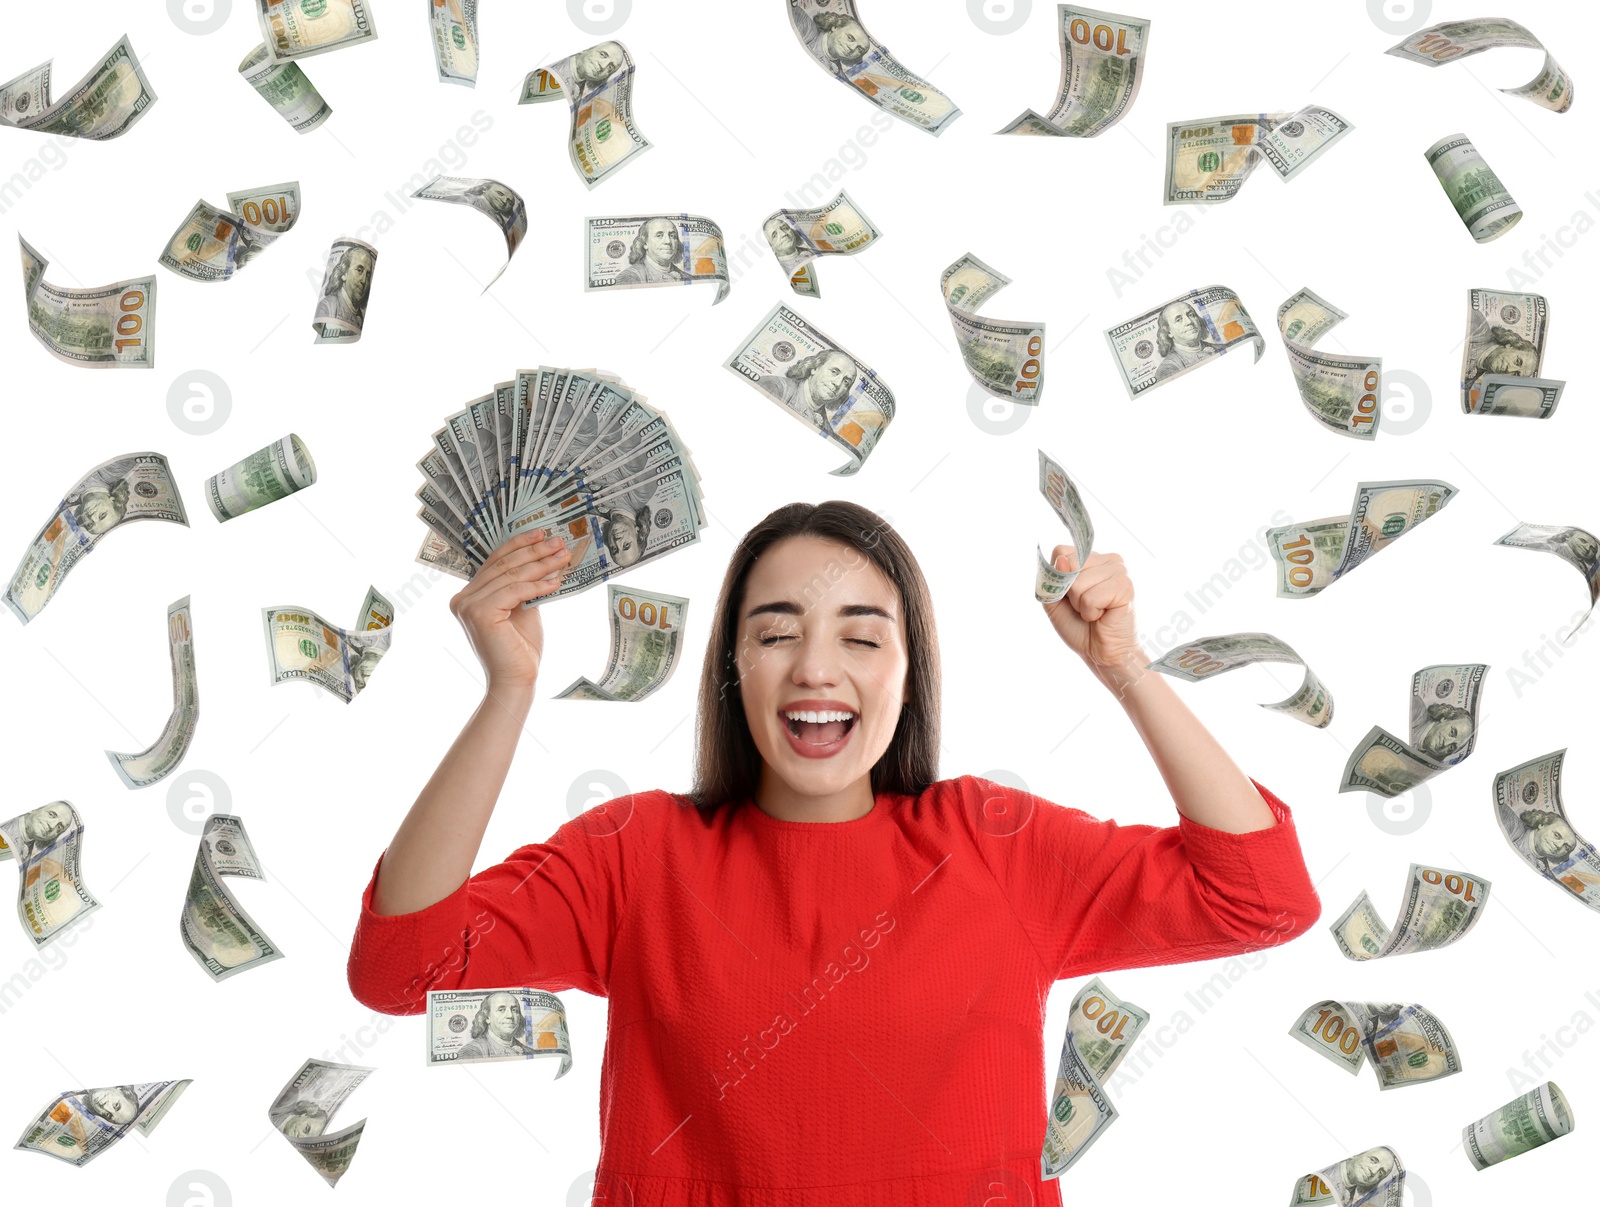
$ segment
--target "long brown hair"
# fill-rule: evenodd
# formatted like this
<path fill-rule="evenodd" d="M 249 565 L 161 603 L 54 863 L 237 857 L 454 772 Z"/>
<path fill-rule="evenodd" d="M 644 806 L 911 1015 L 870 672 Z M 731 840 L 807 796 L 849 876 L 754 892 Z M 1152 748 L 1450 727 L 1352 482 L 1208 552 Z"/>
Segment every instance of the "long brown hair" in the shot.
<path fill-rule="evenodd" d="M 900 535 L 876 513 L 855 503 L 836 499 L 817 504 L 798 502 L 778 508 L 749 530 L 732 556 L 720 592 L 704 662 L 698 701 L 694 782 L 688 795 L 697 807 L 709 813 L 721 805 L 754 797 L 763 764 L 745 717 L 735 658 L 740 622 L 738 613 L 752 565 L 774 544 L 789 537 L 810 536 L 843 544 L 871 561 L 900 592 L 908 662 L 903 708 L 891 742 L 869 774 L 872 793 L 918 794 L 938 777 L 940 670 L 934 615 L 928 588 L 917 561 Z"/>

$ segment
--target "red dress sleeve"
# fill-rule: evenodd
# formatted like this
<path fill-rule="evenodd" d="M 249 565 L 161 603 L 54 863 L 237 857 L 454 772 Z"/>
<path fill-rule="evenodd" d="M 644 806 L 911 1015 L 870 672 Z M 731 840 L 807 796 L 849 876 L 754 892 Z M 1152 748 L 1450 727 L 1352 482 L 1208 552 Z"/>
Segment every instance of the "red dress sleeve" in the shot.
<path fill-rule="evenodd" d="M 670 793 L 658 791 L 628 795 L 594 807 L 562 825 L 548 841 L 519 847 L 505 861 L 470 876 L 455 892 L 422 910 L 400 915 L 378 915 L 371 905 L 382 854 L 363 893 L 346 975 L 353 996 L 367 1007 L 387 1014 L 416 1014 L 425 1010 L 427 990 L 519 986 L 557 991 L 572 988 L 606 997 L 614 944 L 632 887 L 671 810 L 681 807 Z"/>
<path fill-rule="evenodd" d="M 1177 826 L 1119 825 L 979 777 L 964 777 L 977 846 L 1054 980 L 1121 969 L 1228 957 L 1280 944 L 1309 930 L 1322 910 L 1305 865 L 1288 805 L 1251 779 L 1277 820 L 1272 827 L 1243 834 L 1223 832 L 1180 815 Z"/>

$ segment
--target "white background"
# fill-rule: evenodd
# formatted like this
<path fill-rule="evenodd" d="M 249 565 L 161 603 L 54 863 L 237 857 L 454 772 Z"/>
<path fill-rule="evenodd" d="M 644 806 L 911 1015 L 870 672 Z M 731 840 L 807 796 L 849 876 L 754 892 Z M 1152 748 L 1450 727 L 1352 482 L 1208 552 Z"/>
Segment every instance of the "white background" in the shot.
<path fill-rule="evenodd" d="M 0 662 L 8 669 L 6 816 L 68 798 L 87 820 L 85 875 L 105 907 L 40 963 L 18 927 L 0 926 L 0 1128 L 19 1131 L 60 1090 L 189 1076 L 195 1082 L 152 1138 L 133 1137 L 82 1171 L 0 1149 L 0 1178 L 15 1199 L 185 1201 L 186 1170 L 208 1171 L 214 1203 L 322 1195 L 315 1175 L 272 1133 L 266 1106 L 311 1055 L 379 1066 L 334 1126 L 371 1117 L 339 1199 L 356 1203 L 512 1193 L 539 1206 L 583 1200 L 596 1153 L 605 1002 L 564 994 L 575 1048 L 572 1073 L 555 1084 L 553 1061 L 448 1072 L 425 1069 L 421 1020 L 373 1015 L 350 998 L 344 979 L 359 897 L 378 853 L 481 694 L 481 677 L 447 599 L 457 589 L 411 561 L 421 537 L 414 464 L 441 418 L 525 366 L 610 368 L 664 409 L 695 453 L 711 517 L 701 543 L 640 573 L 637 583 L 693 598 L 684 664 L 663 691 L 633 706 L 549 700 L 577 675 L 601 671 L 606 647 L 603 589 L 549 606 L 540 698 L 478 863 L 549 836 L 574 810 L 643 787 L 688 788 L 692 707 L 717 588 L 736 538 L 789 500 L 846 497 L 879 510 L 906 536 L 930 581 L 944 646 L 943 774 L 1005 775 L 1048 798 L 1124 822 L 1176 819 L 1158 772 L 1116 704 L 1060 644 L 1033 599 L 1034 545 L 1068 540 L 1036 488 L 1036 449 L 1061 460 L 1085 491 L 1101 549 L 1124 554 L 1138 589 L 1138 615 L 1152 657 L 1186 636 L 1271 630 L 1305 655 L 1336 696 L 1337 714 L 1322 732 L 1255 708 L 1298 683 L 1295 668 L 1249 669 L 1211 685 L 1178 686 L 1248 772 L 1294 807 L 1323 921 L 1305 938 L 1245 962 L 1120 972 L 1107 979 L 1155 1017 L 1115 1094 L 1122 1118 L 1062 1183 L 1075 1201 L 1281 1202 L 1297 1176 L 1376 1144 L 1392 1144 L 1415 1173 L 1408 1199 L 1457 1207 L 1589 1184 L 1600 980 L 1594 969 L 1596 918 L 1524 867 L 1498 832 L 1489 790 L 1495 771 L 1570 746 L 1566 805 L 1580 831 L 1600 832 L 1600 755 L 1584 742 L 1599 649 L 1591 627 L 1548 647 L 1588 604 L 1582 580 L 1555 558 L 1490 545 L 1516 521 L 1600 525 L 1584 281 L 1600 264 L 1593 13 L 1555 0 L 1515 6 L 1576 79 L 1577 102 L 1564 116 L 1493 90 L 1529 80 L 1536 52 L 1498 52 L 1432 71 L 1383 54 L 1397 35 L 1359 5 L 1156 3 L 1144 86 L 1122 125 L 1093 140 L 998 139 L 991 134 L 1025 107 L 1047 108 L 1059 63 L 1052 4 L 995 35 L 953 0 L 866 6 L 866 23 L 913 70 L 927 75 L 966 110 L 940 139 L 894 121 L 833 81 L 801 49 L 779 1 L 691 6 L 641 1 L 618 32 L 637 61 L 637 119 L 655 146 L 590 195 L 568 163 L 565 106 L 515 106 L 530 68 L 597 42 L 558 5 L 485 2 L 475 92 L 437 84 L 421 0 L 382 4 L 379 41 L 302 65 L 335 114 L 321 130 L 298 136 L 235 73 L 259 35 L 252 10 L 236 0 L 221 30 L 193 36 L 159 2 L 29 6 L 12 21 L 0 77 L 54 55 L 61 94 L 126 30 L 160 101 L 129 134 L 108 144 L 0 131 L 0 177 L 29 183 L 2 203 L 0 240 L 20 231 L 51 260 L 48 279 L 86 287 L 155 272 L 160 282 L 154 370 L 91 372 L 56 362 L 29 336 L 20 289 L 0 290 L 10 440 L 0 483 L 0 550 L 23 551 L 54 501 L 95 463 L 145 448 L 169 455 L 192 518 L 190 527 L 142 524 L 117 532 L 27 628 L 0 617 Z M 821 262 L 823 298 L 792 303 L 891 383 L 898 416 L 853 479 L 829 478 L 841 457 L 719 365 L 775 301 L 790 297 L 759 234 L 766 215 L 820 173 L 845 187 L 886 234 L 863 255 Z M 1411 674 L 1433 662 L 1489 663 L 1479 741 L 1468 762 L 1435 780 L 1426 822 L 1407 835 L 1381 827 L 1363 794 L 1335 794 L 1348 749 L 1374 722 L 1403 733 Z M 1167 121 L 1324 103 L 1357 128 L 1287 186 L 1268 172 L 1203 212 L 1161 206 L 1162 143 Z M 198 828 L 176 823 L 197 771 L 219 775 L 271 879 L 231 884 L 289 956 L 213 985 L 178 942 L 178 918 Z M 1270 524 L 1346 513 L 1356 482 L 1437 475 L 1461 489 L 1439 516 L 1311 600 L 1279 600 L 1259 535 Z M 972 419 L 968 385 L 937 287 L 940 269 L 970 250 L 1016 282 L 984 312 L 1047 322 L 1047 386 L 1023 427 L 999 436 Z M 1551 421 L 1465 416 L 1455 387 L 1470 286 L 1511 287 L 1518 268 L 1551 300 L 1547 376 L 1572 379 Z M 1444 1019 L 1467 1068 L 1449 1082 L 1380 1095 L 1370 1070 L 1350 1079 L 1286 1035 L 1301 1009 L 1320 998 L 1419 1001 Z M 690 211 L 720 222 L 736 263 L 731 298 L 714 310 L 711 287 L 586 295 L 582 289 L 584 215 Z M 1301 407 L 1272 321 L 1278 303 L 1307 284 L 1352 315 L 1327 347 L 1382 354 L 1391 381 L 1406 371 L 1426 384 L 1394 393 L 1374 443 L 1345 441 Z M 1179 292 L 1220 282 L 1237 290 L 1268 338 L 1258 365 L 1246 349 L 1130 404 L 1101 332 Z M 1493 881 L 1493 898 L 1477 931 L 1454 949 L 1360 966 L 1339 956 L 1326 927 L 1364 887 L 1391 920 L 1412 860 L 1462 868 Z M 302 604 L 347 623 L 370 582 L 401 603 L 392 651 L 355 705 L 300 684 L 269 688 L 258 611 Z M 305 208 L 297 228 L 228 285 L 195 285 L 154 264 L 196 197 L 299 180 Z M 192 594 L 203 717 L 183 768 L 154 788 L 125 789 L 102 750 L 138 750 L 156 736 L 172 706 L 164 621 L 167 604 Z M 1477 1174 L 1459 1149 L 1459 1129 L 1553 1073 L 1584 1126 L 1578 1137 Z M 204 506 L 204 478 L 292 429 L 309 442 L 320 480 L 308 493 L 221 526 Z M 1527 213 L 1501 240 L 1476 246 L 1457 220 L 1422 152 L 1444 134 L 1467 132 Z M 364 338 L 354 346 L 314 347 L 315 285 L 330 241 L 364 237 L 380 249 Z M 417 173 L 498 177 L 527 199 L 532 230 L 516 261 L 486 297 L 478 288 L 500 266 L 502 239 L 487 221 L 461 208 L 404 199 Z M 220 374 L 232 414 L 215 433 L 193 436 L 168 416 L 192 369 Z M 1052 995 L 1044 1040 L 1052 1075 L 1074 983 Z M 1147 239 L 1166 243 L 1133 280 L 1113 279 Z M 489 127 L 469 147 L 451 144 L 479 113 Z M 1548 1068 L 1523 1071 L 1525 1051 L 1550 1043 Z M 1222 574 L 1203 610 L 1185 596 Z"/>

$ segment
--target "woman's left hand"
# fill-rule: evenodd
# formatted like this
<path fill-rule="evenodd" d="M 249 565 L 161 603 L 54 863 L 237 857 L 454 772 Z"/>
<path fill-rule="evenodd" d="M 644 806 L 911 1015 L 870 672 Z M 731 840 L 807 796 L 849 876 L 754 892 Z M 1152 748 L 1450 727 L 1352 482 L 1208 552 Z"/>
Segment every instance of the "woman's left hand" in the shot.
<path fill-rule="evenodd" d="M 1062 599 L 1043 604 L 1052 624 L 1067 646 L 1084 659 L 1092 671 L 1101 676 L 1129 669 L 1128 663 L 1136 661 L 1141 668 L 1147 660 L 1137 641 L 1132 606 L 1134 588 L 1120 554 L 1093 552 Z M 1077 553 L 1071 545 L 1057 545 L 1051 553 L 1052 563 L 1057 569 L 1070 572 L 1078 567 Z"/>

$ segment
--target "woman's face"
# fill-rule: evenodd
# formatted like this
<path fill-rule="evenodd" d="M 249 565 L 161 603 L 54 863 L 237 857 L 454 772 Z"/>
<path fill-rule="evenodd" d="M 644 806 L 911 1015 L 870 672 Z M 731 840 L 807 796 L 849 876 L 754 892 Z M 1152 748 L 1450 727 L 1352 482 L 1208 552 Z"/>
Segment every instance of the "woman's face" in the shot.
<path fill-rule="evenodd" d="M 833 795 L 868 775 L 891 741 L 900 718 L 908 666 L 900 592 L 865 555 L 850 546 L 814 537 L 791 537 L 775 543 L 752 566 L 738 610 L 738 635 L 735 656 L 747 724 L 767 769 L 802 795 Z M 843 720 L 790 721 L 786 711 L 850 714 Z"/>
<path fill-rule="evenodd" d="M 1192 308 L 1186 303 L 1179 302 L 1169 306 L 1163 316 L 1170 335 L 1174 342 L 1185 347 L 1194 347 L 1200 343 L 1200 329 L 1198 319 Z"/>

